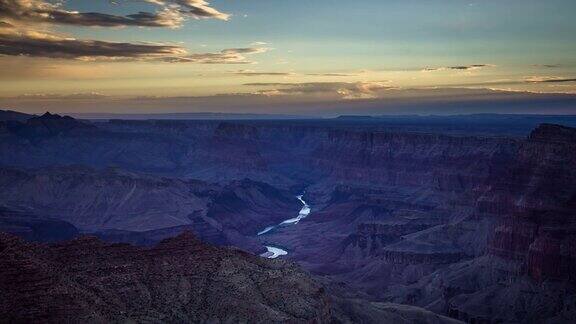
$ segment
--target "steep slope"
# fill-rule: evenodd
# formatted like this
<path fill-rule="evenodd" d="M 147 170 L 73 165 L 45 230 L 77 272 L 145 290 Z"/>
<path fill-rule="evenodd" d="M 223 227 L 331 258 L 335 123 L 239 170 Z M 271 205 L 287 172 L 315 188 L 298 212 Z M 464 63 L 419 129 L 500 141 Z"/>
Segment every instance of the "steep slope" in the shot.
<path fill-rule="evenodd" d="M 103 243 L 94 238 L 86 237 L 50 246 L 41 246 L 27 243 L 0 232 L 0 316 L 4 321 L 49 322 L 242 322 L 255 322 L 262 323 L 281 322 L 304 323 L 308 322 L 323 323 L 346 321 L 363 316 L 365 323 L 407 323 L 416 318 L 422 323 L 455 323 L 449 319 L 418 309 L 389 304 L 377 305 L 357 301 L 353 302 L 330 296 L 322 286 L 292 264 L 279 260 L 264 259 L 236 250 L 217 248 L 202 243 L 188 233 L 166 240 L 151 248 L 139 248 L 127 245 Z"/>
<path fill-rule="evenodd" d="M 83 167 L 61 167 L 32 170 L 22 170 L 10 168 L 0 168 L 0 200 L 8 204 L 40 213 L 46 216 L 66 221 L 86 232 L 105 231 L 102 237 L 128 238 L 127 232 L 144 232 L 172 228 L 175 234 L 184 228 L 192 229 L 203 239 L 214 244 L 239 246 L 255 253 L 263 248 L 251 237 L 267 226 L 281 222 L 296 213 L 300 207 L 299 201 L 287 192 L 278 190 L 268 185 L 248 180 L 233 181 L 225 185 L 216 185 L 198 181 L 159 177 L 110 169 L 99 170 Z M 123 231 L 124 235 L 115 234 L 110 230 Z"/>

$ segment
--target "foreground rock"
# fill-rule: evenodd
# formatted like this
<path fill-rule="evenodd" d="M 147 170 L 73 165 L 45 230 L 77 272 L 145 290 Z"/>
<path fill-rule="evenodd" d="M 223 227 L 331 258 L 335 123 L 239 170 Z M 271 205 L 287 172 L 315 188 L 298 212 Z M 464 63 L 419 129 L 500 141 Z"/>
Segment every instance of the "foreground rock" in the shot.
<path fill-rule="evenodd" d="M 389 304 L 372 304 L 330 296 L 325 288 L 292 263 L 261 258 L 236 250 L 217 248 L 200 242 L 187 231 L 176 238 L 166 239 L 153 248 L 141 248 L 123 244 L 106 244 L 93 237 L 84 237 L 50 246 L 30 244 L 8 234 L 0 233 L 0 319 L 9 322 L 182 322 L 258 322 L 262 323 L 281 322 L 311 322 L 322 323 L 360 320 L 375 323 L 408 323 L 415 319 L 422 323 L 449 323 L 454 321 L 420 309 Z"/>

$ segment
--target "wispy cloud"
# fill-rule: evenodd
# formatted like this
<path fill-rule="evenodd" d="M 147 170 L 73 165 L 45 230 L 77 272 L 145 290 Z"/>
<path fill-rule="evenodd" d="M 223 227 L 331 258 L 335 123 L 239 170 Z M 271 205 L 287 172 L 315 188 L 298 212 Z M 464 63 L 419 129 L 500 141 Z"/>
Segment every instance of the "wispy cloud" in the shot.
<path fill-rule="evenodd" d="M 561 65 L 557 64 L 536 64 L 532 65 L 533 67 L 546 68 L 558 68 L 562 67 Z"/>
<path fill-rule="evenodd" d="M 161 57 L 161 60 L 165 62 L 174 63 L 188 63 L 211 64 L 253 64 L 254 62 L 248 59 L 247 56 L 264 53 L 271 50 L 267 48 L 257 47 L 251 47 L 247 48 L 237 48 L 225 49 L 219 52 L 211 53 L 199 53 L 183 55 Z"/>
<path fill-rule="evenodd" d="M 464 71 L 479 70 L 485 68 L 491 67 L 495 67 L 495 65 L 489 64 L 473 64 L 471 65 L 460 65 L 456 66 L 436 67 L 428 67 L 421 70 L 424 72 L 429 72 L 442 71 L 451 70 Z"/>
<path fill-rule="evenodd" d="M 576 95 L 560 94 L 544 94 L 499 90 L 460 88 L 431 88 L 421 89 L 407 88 L 372 90 L 372 97 L 356 97 L 354 102 L 345 99 L 333 89 L 355 88 L 351 85 L 324 85 L 302 84 L 298 86 L 281 84 L 277 86 L 268 86 L 269 89 L 300 87 L 302 91 L 310 91 L 314 88 L 331 89 L 318 92 L 298 93 L 291 95 L 265 95 L 253 92 L 195 96 L 183 94 L 179 96 L 111 97 L 94 100 L 29 100 L 10 97 L 0 98 L 0 105 L 30 112 L 42 112 L 47 110 L 63 112 L 98 112 L 135 113 L 158 112 L 158 107 L 171 112 L 230 112 L 312 114 L 324 115 L 355 114 L 455 114 L 478 113 L 541 113 L 543 106 L 547 107 L 546 114 L 575 114 Z"/>
<path fill-rule="evenodd" d="M 365 81 L 363 82 L 317 82 L 295 83 L 247 83 L 246 86 L 252 86 L 270 88 L 257 91 L 256 94 L 271 96 L 299 94 L 322 94 L 335 95 L 343 99 L 364 99 L 377 98 L 380 91 L 395 89 L 395 87 L 391 86 L 388 81 Z"/>
<path fill-rule="evenodd" d="M 530 83 L 559 83 L 576 82 L 576 78 L 569 78 L 554 76 L 532 76 L 527 78 L 526 78 L 525 82 Z"/>
<path fill-rule="evenodd" d="M 310 76 L 314 76 L 331 77 L 346 77 L 357 76 L 354 74 L 336 73 L 308 73 L 304 75 Z"/>
<path fill-rule="evenodd" d="M 24 94 L 17 97 L 17 99 L 32 100 L 75 100 L 101 99 L 108 98 L 108 96 L 102 94 L 97 92 L 89 92 L 87 93 L 78 93 L 64 94 L 46 93 L 42 93 Z"/>
<path fill-rule="evenodd" d="M 211 18 L 223 20 L 228 20 L 231 16 L 230 14 L 221 12 L 211 6 L 209 2 L 204 0 L 142 0 L 147 2 L 165 6 L 171 8 L 176 7 L 180 13 L 191 16 L 195 18 Z"/>
<path fill-rule="evenodd" d="M 336 73 L 304 73 L 288 72 L 266 71 L 242 70 L 237 71 L 230 72 L 235 75 L 242 76 L 249 76 L 247 77 L 256 76 L 307 76 L 328 77 L 351 77 L 358 76 L 354 74 Z"/>
<path fill-rule="evenodd" d="M 256 76 L 294 76 L 298 74 L 291 72 L 261 72 L 249 70 L 238 70 L 240 71 L 235 71 L 231 73 L 236 75 L 243 76 L 249 76 L 247 77 Z"/>

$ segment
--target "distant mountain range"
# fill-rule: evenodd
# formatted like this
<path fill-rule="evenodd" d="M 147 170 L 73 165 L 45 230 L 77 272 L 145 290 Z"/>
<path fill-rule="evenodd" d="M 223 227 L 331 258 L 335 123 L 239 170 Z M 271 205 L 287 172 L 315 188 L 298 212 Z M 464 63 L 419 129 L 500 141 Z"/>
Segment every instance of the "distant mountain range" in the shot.
<path fill-rule="evenodd" d="M 81 119 L 100 120 L 120 119 L 139 120 L 228 120 L 269 119 L 310 119 L 311 117 L 300 116 L 296 115 L 272 114 L 258 114 L 236 113 L 221 113 L 202 112 L 198 113 L 173 113 L 127 114 L 105 113 L 71 113 L 70 116 Z"/>

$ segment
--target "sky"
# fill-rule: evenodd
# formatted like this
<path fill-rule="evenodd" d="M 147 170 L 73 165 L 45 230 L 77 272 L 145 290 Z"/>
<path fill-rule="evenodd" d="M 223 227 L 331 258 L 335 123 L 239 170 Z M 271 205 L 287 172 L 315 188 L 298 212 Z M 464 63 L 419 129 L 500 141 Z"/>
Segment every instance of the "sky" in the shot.
<path fill-rule="evenodd" d="M 0 108 L 36 113 L 45 111 L 85 113 L 92 112 L 140 113 L 199 112 L 273 113 L 323 115 L 346 114 L 459 114 L 483 112 L 510 113 L 576 114 L 576 18 L 576 0 L 367 0 L 361 1 L 317 0 L 142 0 L 90 1 L 0 0 Z"/>

